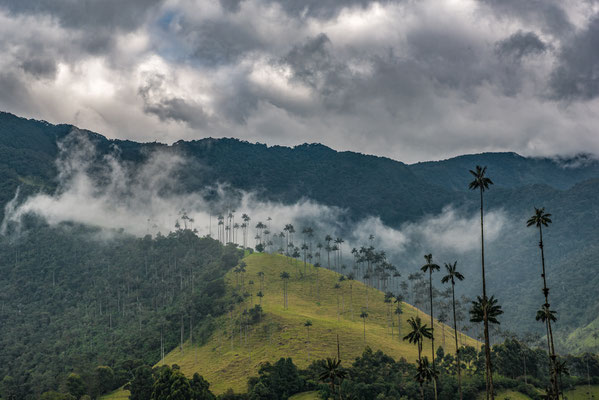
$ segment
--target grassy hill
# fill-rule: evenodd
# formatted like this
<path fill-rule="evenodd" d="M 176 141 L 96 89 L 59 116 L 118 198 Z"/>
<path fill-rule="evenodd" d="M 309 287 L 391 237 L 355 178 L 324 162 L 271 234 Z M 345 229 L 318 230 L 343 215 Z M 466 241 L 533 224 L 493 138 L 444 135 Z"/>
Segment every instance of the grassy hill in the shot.
<path fill-rule="evenodd" d="M 374 349 L 379 349 L 396 358 L 403 357 L 409 361 L 417 360 L 417 347 L 401 340 L 407 329 L 406 319 L 419 314 L 430 326 L 430 317 L 410 305 L 404 303 L 401 318 L 401 336 L 397 334 L 397 316 L 393 314 L 393 334 L 387 311 L 395 308 L 384 303 L 384 293 L 356 281 L 347 281 L 341 282 L 341 289 L 333 289 L 341 276 L 332 271 L 307 266 L 305 275 L 303 263 L 279 255 L 261 254 L 251 254 L 244 259 L 247 264 L 243 288 L 252 295 L 228 314 L 214 321 L 217 327 L 211 338 L 201 346 L 191 346 L 188 341 L 181 350 L 177 348 L 169 353 L 164 360 L 165 365 L 178 364 L 186 375 L 192 376 L 196 371 L 211 383 L 211 390 L 219 394 L 231 388 L 237 392 L 245 392 L 248 377 L 256 375 L 261 364 L 267 361 L 273 362 L 282 357 L 292 357 L 294 362 L 301 368 L 307 367 L 312 360 L 337 356 L 337 334 L 339 338 L 341 359 L 349 364 L 368 346 Z M 262 305 L 264 313 L 260 322 L 251 326 L 246 338 L 241 334 L 238 322 L 243 310 L 260 301 L 256 294 L 260 289 L 259 271 L 265 272 Z M 442 324 L 435 323 L 436 346 L 443 346 L 443 335 L 445 338 L 445 352 L 455 352 L 453 329 Z M 241 290 L 241 277 L 232 271 L 226 275 L 228 291 Z M 291 277 L 288 283 L 288 309 L 283 308 L 283 282 L 279 275 L 285 270 Z M 478 346 L 478 342 L 465 335 L 459 335 L 460 343 Z M 368 316 L 366 320 L 364 341 L 364 322 L 360 317 L 361 311 L 367 308 Z M 428 340 L 424 346 L 424 353 L 430 356 L 431 344 Z M 304 322 L 311 320 L 310 341 Z M 339 301 L 339 316 L 337 312 L 337 297 Z"/>

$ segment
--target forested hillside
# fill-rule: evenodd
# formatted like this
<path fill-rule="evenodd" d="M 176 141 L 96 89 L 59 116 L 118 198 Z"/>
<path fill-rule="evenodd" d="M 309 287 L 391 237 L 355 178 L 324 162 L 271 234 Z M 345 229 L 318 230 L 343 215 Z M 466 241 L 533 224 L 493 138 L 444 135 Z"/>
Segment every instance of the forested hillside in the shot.
<path fill-rule="evenodd" d="M 225 297 L 224 275 L 241 258 L 242 252 L 232 246 L 226 247 L 211 238 L 199 238 L 193 232 L 181 230 L 164 236 L 138 238 L 116 233 L 107 234 L 95 229 L 75 225 L 52 228 L 33 221 L 25 233 L 18 237 L 0 237 L 0 376 L 5 377 L 4 388 L 14 387 L 18 399 L 35 398 L 45 391 L 64 389 L 65 379 L 70 372 L 78 373 L 85 388 L 92 394 L 99 394 L 130 381 L 132 370 L 143 364 L 153 364 L 161 358 L 161 352 L 168 351 L 189 337 L 191 328 L 199 343 L 210 335 L 210 325 L 202 323 L 206 317 L 219 315 L 227 310 L 229 302 Z M 109 367 L 110 375 L 100 375 L 103 371 L 100 366 Z"/>
<path fill-rule="evenodd" d="M 586 333 L 599 312 L 599 301 L 590 295 L 598 286 L 596 271 L 599 254 L 594 242 L 599 235 L 599 162 L 587 156 L 556 160 L 522 157 L 512 153 L 490 153 L 457 157 L 448 160 L 407 165 L 391 159 L 348 152 L 339 152 L 318 144 L 304 144 L 292 148 L 249 143 L 231 139 L 206 139 L 190 142 L 181 141 L 169 146 L 156 143 L 140 143 L 107 139 L 91 132 L 83 131 L 98 148 L 97 163 L 102 166 L 104 155 L 118 150 L 118 157 L 133 167 L 141 165 L 157 148 L 166 154 L 183 156 L 186 162 L 176 173 L 177 183 L 173 190 L 180 192 L 202 192 L 209 200 L 212 192 L 205 190 L 223 182 L 229 187 L 253 192 L 261 198 L 293 204 L 304 197 L 323 205 L 341 207 L 340 235 L 351 234 L 343 231 L 344 222 L 358 223 L 368 216 L 377 216 L 387 226 L 400 230 L 405 226 L 426 225 L 429 217 L 445 215 L 444 207 L 449 206 L 466 219 L 476 215 L 479 206 L 477 194 L 468 190 L 469 170 L 478 164 L 488 165 L 488 174 L 495 183 L 485 197 L 486 210 L 500 212 L 504 221 L 499 237 L 487 245 L 489 288 L 500 300 L 506 311 L 500 329 L 518 332 L 532 331 L 543 334 L 542 326 L 534 321 L 534 314 L 541 303 L 538 239 L 533 229 L 526 229 L 525 223 L 535 207 L 545 207 L 553 216 L 553 224 L 545 231 L 548 278 L 554 299 L 552 303 L 560 318 L 556 327 L 562 350 L 582 350 L 570 346 L 565 337 L 576 329 L 583 335 L 586 348 L 595 346 Z M 58 184 L 54 161 L 59 153 L 57 142 L 71 131 L 73 127 L 23 119 L 2 112 L 0 120 L 0 170 L 3 178 L 0 184 L 0 201 L 3 206 L 12 198 L 19 186 L 21 199 L 37 191 L 52 192 Z M 471 297 L 480 291 L 479 253 L 475 251 L 456 252 L 429 246 L 425 248 L 417 242 L 391 260 L 406 277 L 417 270 L 425 253 L 434 252 L 440 263 L 458 260 L 467 278 L 459 292 Z M 387 252 L 398 251 L 393 243 Z M 322 236 L 331 232 L 318 232 Z"/>

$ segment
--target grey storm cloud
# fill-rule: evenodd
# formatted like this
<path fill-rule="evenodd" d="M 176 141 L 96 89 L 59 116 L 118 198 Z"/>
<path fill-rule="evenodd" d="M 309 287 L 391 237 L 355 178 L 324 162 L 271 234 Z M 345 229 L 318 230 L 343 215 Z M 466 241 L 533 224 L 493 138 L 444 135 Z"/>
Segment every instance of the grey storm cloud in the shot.
<path fill-rule="evenodd" d="M 529 155 L 574 154 L 581 151 L 599 152 L 599 116 L 592 112 L 599 104 L 598 59 L 599 20 L 587 0 L 462 0 L 457 2 L 388 0 L 218 0 L 49 1 L 7 0 L 0 3 L 0 109 L 57 123 L 72 123 L 113 137 L 171 142 L 202 137 L 233 137 L 272 144 L 293 145 L 305 142 L 321 142 L 334 148 L 380 154 L 409 162 L 479 151 L 515 151 Z"/>
<path fill-rule="evenodd" d="M 334 18 L 342 9 L 349 7 L 366 7 L 376 2 L 379 3 L 385 3 L 390 2 L 387 0 L 379 1 L 375 0 L 306 0 L 302 1 L 290 0 L 266 0 L 278 4 L 288 13 L 295 16 L 307 16 L 321 18 Z"/>
<path fill-rule="evenodd" d="M 548 47 L 534 32 L 526 32 L 518 31 L 507 38 L 498 42 L 496 48 L 497 52 L 502 56 L 511 57 L 516 60 L 520 60 L 521 58 L 531 54 L 537 54 L 545 52 Z"/>
<path fill-rule="evenodd" d="M 161 75 L 155 75 L 148 78 L 144 86 L 140 87 L 138 91 L 144 102 L 144 112 L 155 115 L 162 121 L 169 120 L 180 122 L 184 122 L 195 128 L 201 128 L 207 123 L 207 117 L 201 105 L 191 103 L 180 97 L 169 96 L 165 91 L 165 77 Z"/>
<path fill-rule="evenodd" d="M 129 31 L 135 29 L 144 22 L 145 17 L 149 10 L 165 0 L 129 0 L 125 1 L 117 0 L 80 0 L 76 1 L 66 0 L 5 0 L 0 4 L 12 13 L 30 15 L 49 15 L 56 18 L 63 26 L 71 28 L 96 30 L 98 29 L 110 31 L 116 29 Z"/>
<path fill-rule="evenodd" d="M 574 28 L 566 12 L 563 7 L 566 4 L 560 0 L 478 0 L 488 5 L 496 12 L 497 17 L 514 19 L 518 19 L 528 23 L 533 23 L 538 25 L 543 30 L 552 34 L 563 35 L 571 32 Z"/>
<path fill-rule="evenodd" d="M 591 99 L 599 97 L 599 16 L 595 16 L 586 28 L 573 37 L 571 41 L 567 42 L 564 46 L 558 58 L 558 65 L 552 74 L 550 82 L 554 98 L 571 100 L 576 99 Z"/>

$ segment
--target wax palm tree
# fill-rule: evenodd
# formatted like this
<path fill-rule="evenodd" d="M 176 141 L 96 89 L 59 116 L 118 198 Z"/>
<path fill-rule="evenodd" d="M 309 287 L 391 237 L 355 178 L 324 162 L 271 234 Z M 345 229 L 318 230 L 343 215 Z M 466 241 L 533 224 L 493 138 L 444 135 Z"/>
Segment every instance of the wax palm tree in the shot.
<path fill-rule="evenodd" d="M 260 280 L 260 290 L 264 290 L 264 277 L 265 275 L 263 271 L 259 271 L 257 274 Z"/>
<path fill-rule="evenodd" d="M 366 311 L 362 311 L 359 317 L 363 319 L 364 327 L 364 343 L 366 343 L 365 333 L 366 331 L 366 319 L 367 319 L 369 315 Z"/>
<path fill-rule="evenodd" d="M 261 307 L 262 299 L 264 296 L 264 295 L 262 291 L 258 291 L 256 294 L 257 297 L 259 297 L 259 304 Z"/>
<path fill-rule="evenodd" d="M 469 312 L 471 317 L 470 322 L 480 323 L 484 321 L 485 315 L 490 323 L 496 324 L 500 324 L 499 320 L 497 319 L 503 312 L 500 305 L 499 306 L 498 301 L 493 295 L 487 301 L 479 296 L 477 296 L 477 300 L 472 302 L 472 306 Z"/>
<path fill-rule="evenodd" d="M 389 321 L 391 318 L 391 305 L 393 302 L 393 298 L 394 296 L 392 292 L 385 292 L 384 297 L 384 302 L 387 306 L 387 317 Z"/>
<path fill-rule="evenodd" d="M 289 273 L 285 271 L 280 274 L 280 276 L 283 281 L 283 285 L 284 303 L 284 309 L 287 309 L 288 304 L 287 301 L 287 284 L 290 277 Z"/>
<path fill-rule="evenodd" d="M 432 367 L 435 371 L 435 358 L 434 335 L 434 323 L 433 300 L 432 273 L 435 271 L 439 271 L 440 269 L 439 265 L 433 263 L 432 258 L 432 254 L 423 255 L 427 263 L 420 268 L 423 273 L 429 272 L 429 285 L 430 307 L 431 328 L 432 338 L 431 337 L 432 345 Z M 434 394 L 435 400 L 437 399 L 437 383 L 435 379 L 434 384 Z"/>
<path fill-rule="evenodd" d="M 548 311 L 549 309 L 549 303 L 548 299 L 549 289 L 547 286 L 544 254 L 543 233 L 542 228 L 547 226 L 552 223 L 551 214 L 545 212 L 544 208 L 535 208 L 535 214 L 527 220 L 527 227 L 533 226 L 539 228 L 539 244 L 542 266 L 543 292 L 545 299 L 545 304 Z M 557 397 L 559 392 L 556 368 L 556 359 L 551 322 L 555 322 L 557 319 L 545 318 L 546 327 L 548 338 L 548 349 L 550 360 L 552 375 L 552 383 L 553 391 Z"/>
<path fill-rule="evenodd" d="M 349 283 L 350 291 L 350 310 L 351 316 L 352 322 L 354 318 L 353 315 L 353 282 L 355 278 L 355 277 L 353 273 L 351 273 L 347 275 L 347 279 Z"/>
<path fill-rule="evenodd" d="M 422 353 L 423 341 L 425 338 L 432 339 L 432 329 L 427 327 L 425 323 L 423 326 L 421 319 L 417 316 L 416 318 L 412 317 L 408 319 L 408 323 L 411 329 L 409 333 L 405 336 L 404 336 L 403 340 L 408 340 L 412 344 L 416 344 L 418 352 L 418 366 L 422 365 Z M 424 400 L 423 383 L 424 382 L 417 379 L 419 383 L 420 388 L 421 398 Z"/>
<path fill-rule="evenodd" d="M 398 327 L 398 338 L 400 337 L 401 333 L 401 324 L 400 317 L 403 313 L 402 307 L 401 306 L 401 302 L 399 302 L 394 311 L 394 314 L 397 315 Z"/>
<path fill-rule="evenodd" d="M 336 293 L 337 301 L 337 312 L 338 322 L 340 317 L 340 313 L 339 306 L 340 308 L 339 299 L 339 290 L 341 289 L 341 285 L 339 283 L 335 283 L 334 288 Z"/>
<path fill-rule="evenodd" d="M 327 359 L 324 366 L 324 368 L 319 375 L 319 379 L 324 382 L 329 381 L 330 388 L 333 395 L 335 395 L 336 389 L 336 381 L 339 380 L 338 386 L 340 391 L 341 384 L 343 380 L 348 374 L 342 369 L 341 364 L 341 360 L 328 358 Z M 340 392 L 338 397 L 341 398 Z"/>
<path fill-rule="evenodd" d="M 483 195 L 484 191 L 489 189 L 489 186 L 493 184 L 490 178 L 486 177 L 486 171 L 487 167 L 481 167 L 477 165 L 475 169 L 469 171 L 475 179 L 469 183 L 469 188 L 472 190 L 479 190 L 480 194 L 480 215 L 481 237 L 481 261 L 482 279 L 483 299 L 487 300 L 484 256 L 484 231 L 483 208 Z M 494 400 L 494 395 L 492 371 L 492 364 L 491 360 L 488 318 L 486 314 L 483 315 L 485 349 L 486 383 L 486 398 L 489 399 Z"/>
<path fill-rule="evenodd" d="M 307 331 L 308 352 L 308 361 L 310 358 L 310 327 L 313 325 L 311 320 L 307 320 L 304 324 L 304 327 L 306 327 Z"/>
<path fill-rule="evenodd" d="M 555 364 L 556 368 L 556 372 L 558 377 L 559 383 L 560 394 L 562 395 L 562 399 L 564 398 L 563 389 L 562 379 L 562 375 L 570 375 L 570 372 L 566 360 L 562 361 L 558 359 Z"/>
<path fill-rule="evenodd" d="M 435 381 L 438 377 L 438 373 L 435 368 L 433 368 L 429 362 L 427 357 L 425 356 L 418 364 L 417 368 L 417 372 L 414 378 L 418 381 L 422 389 L 422 384 L 425 382 Z M 423 400 L 424 398 L 423 393 L 421 389 L 421 396 Z"/>
<path fill-rule="evenodd" d="M 454 332 L 456 351 L 457 371 L 460 400 L 463 400 L 461 381 L 461 375 L 460 352 L 458 342 L 457 322 L 456 315 L 455 288 L 455 284 L 456 280 L 460 281 L 464 280 L 464 276 L 457 270 L 457 260 L 453 264 L 449 263 L 445 263 L 445 266 L 447 273 L 441 280 L 443 284 L 451 282 L 453 314 Z"/>
<path fill-rule="evenodd" d="M 558 320 L 556 316 L 557 312 L 550 309 L 548 304 L 546 303 L 537 311 L 535 319 L 545 324 L 546 329 L 547 345 L 550 352 L 551 347 L 549 331 L 550 322 L 554 322 Z M 553 368 L 553 363 L 549 366 Z"/>

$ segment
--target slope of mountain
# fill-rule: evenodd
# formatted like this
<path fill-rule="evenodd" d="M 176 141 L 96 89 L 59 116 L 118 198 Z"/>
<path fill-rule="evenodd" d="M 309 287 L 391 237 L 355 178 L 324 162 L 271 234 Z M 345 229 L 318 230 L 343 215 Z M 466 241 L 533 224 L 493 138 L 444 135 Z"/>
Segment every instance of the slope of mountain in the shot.
<path fill-rule="evenodd" d="M 227 314 L 212 321 L 216 328 L 210 338 L 200 346 L 190 344 L 189 339 L 182 349 L 175 348 L 159 364 L 177 364 L 186 375 L 192 376 L 196 371 L 211 383 L 211 390 L 219 394 L 231 388 L 238 392 L 245 392 L 248 376 L 256 376 L 261 363 L 268 361 L 274 362 L 283 357 L 292 357 L 295 364 L 305 369 L 311 361 L 337 356 L 337 334 L 339 339 L 339 352 L 341 359 L 351 363 L 368 346 L 375 350 L 380 350 L 398 359 L 402 357 L 411 362 L 417 360 L 417 347 L 401 339 L 407 332 L 407 318 L 419 316 L 430 326 L 430 317 L 405 302 L 402 306 L 401 323 L 399 332 L 397 316 L 393 312 L 395 305 L 384 302 L 384 294 L 357 281 L 342 281 L 340 290 L 333 288 L 341 276 L 335 272 L 321 268 L 317 270 L 308 263 L 305 270 L 303 263 L 280 255 L 252 254 L 244 259 L 247 265 L 245 274 L 241 274 L 230 271 L 226 276 L 228 291 L 240 293 L 246 292 L 251 295 Z M 455 352 L 453 328 L 435 321 L 436 347 L 443 346 L 446 352 Z M 263 314 L 255 319 L 246 331 L 243 322 L 248 318 L 243 312 L 262 302 Z M 479 346 L 478 342 L 463 334 L 459 334 L 459 343 L 464 345 Z M 284 281 L 280 278 L 283 271 L 290 275 L 287 285 L 287 308 L 284 307 Z M 429 340 L 424 342 L 423 354 L 430 356 L 431 345 Z M 360 317 L 362 310 L 369 314 L 365 320 Z M 308 335 L 308 328 L 304 325 L 309 319 L 312 324 Z M 263 291 L 264 296 L 261 300 L 256 294 Z M 257 273 L 264 272 L 263 282 Z"/>
<path fill-rule="evenodd" d="M 487 246 L 488 282 L 491 292 L 498 296 L 506 312 L 502 319 L 502 328 L 517 332 L 532 331 L 543 333 L 542 326 L 534 321 L 534 314 L 542 302 L 537 232 L 524 226 L 534 207 L 544 206 L 552 214 L 554 223 L 545 232 L 548 275 L 552 300 L 560 318 L 556 328 L 559 337 L 566 338 L 570 332 L 591 323 L 599 311 L 599 300 L 591 295 L 599 285 L 596 274 L 599 251 L 595 243 L 599 233 L 599 163 L 590 157 L 582 156 L 569 159 L 528 158 L 512 153 L 489 153 L 461 156 L 447 160 L 407 165 L 390 159 L 349 152 L 338 152 L 320 144 L 305 144 L 292 148 L 249 143 L 233 139 L 205 139 L 189 142 L 180 141 L 170 146 L 154 143 L 140 143 L 108 139 L 88 131 L 83 131 L 98 147 L 97 164 L 105 162 L 101 157 L 117 146 L 121 158 L 133 165 L 140 165 L 153 150 L 159 149 L 167 153 L 185 155 L 188 161 L 178 174 L 178 190 L 194 192 L 219 182 L 257 193 L 264 198 L 291 204 L 304 197 L 326 205 L 335 206 L 348 210 L 344 217 L 356 221 L 363 217 L 373 215 L 392 228 L 400 228 L 407 223 L 421 223 L 427 216 L 440 214 L 445 206 L 451 205 L 463 215 L 476 215 L 479 197 L 466 189 L 470 178 L 468 170 L 479 164 L 488 166 L 488 173 L 495 183 L 485 197 L 486 210 L 504 212 L 506 224 L 501 236 Z M 6 204 L 20 186 L 22 197 L 39 190 L 52 191 L 56 186 L 57 172 L 53 162 L 58 153 L 57 142 L 74 128 L 67 125 L 52 125 L 42 121 L 27 120 L 0 112 L 0 206 Z M 432 251 L 440 262 L 458 260 L 467 279 L 458 291 L 471 297 L 480 291 L 479 256 L 477 250 L 461 253 L 419 247 L 419 243 L 413 243 L 413 248 L 395 262 L 406 276 L 420 265 L 423 253 Z M 580 350 L 561 340 L 563 350 Z M 5 210 L 0 207 L 0 218 Z"/>
<path fill-rule="evenodd" d="M 92 372 L 99 365 L 110 365 L 115 372 L 115 383 L 127 382 L 131 370 L 140 364 L 153 364 L 160 359 L 159 347 L 162 341 L 168 349 L 177 346 L 180 316 L 191 316 L 200 328 L 205 318 L 225 312 L 224 274 L 238 262 L 243 252 L 235 248 L 223 246 L 213 239 L 198 237 L 189 231 L 179 231 L 168 236 L 137 238 L 116 233 L 106 235 L 96 229 L 72 225 L 58 227 L 36 226 L 29 222 L 29 227 L 19 238 L 0 236 L 0 360 L 0 377 L 14 377 L 17 399 L 37 399 L 44 391 L 57 390 L 67 374 L 73 371 L 79 373 L 92 394 L 97 393 Z M 209 334 L 209 324 L 195 332 L 200 336 Z"/>
<path fill-rule="evenodd" d="M 599 176 L 599 161 L 589 155 L 580 155 L 568 158 L 527 158 L 513 153 L 488 153 L 465 155 L 440 161 L 423 162 L 409 165 L 410 170 L 427 181 L 450 190 L 468 190 L 462 178 L 464 171 L 471 169 L 475 165 L 485 165 L 492 173 L 497 187 L 512 188 L 537 184 L 546 184 L 558 189 L 567 189 L 580 182 Z"/>

